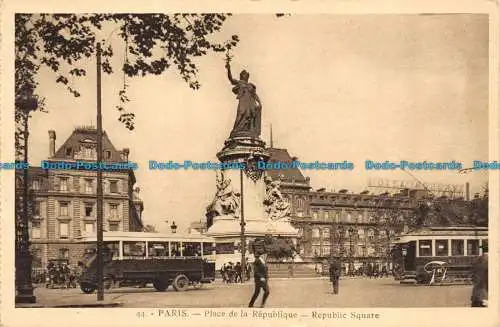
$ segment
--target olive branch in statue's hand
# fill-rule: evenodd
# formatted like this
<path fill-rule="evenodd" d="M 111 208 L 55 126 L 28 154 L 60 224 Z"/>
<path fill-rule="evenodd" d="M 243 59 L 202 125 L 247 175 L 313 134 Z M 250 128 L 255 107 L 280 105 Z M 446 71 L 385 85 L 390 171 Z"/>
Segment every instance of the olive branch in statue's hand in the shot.
<path fill-rule="evenodd" d="M 226 53 L 225 60 L 226 64 L 225 65 L 226 68 L 230 68 L 230 63 L 232 59 L 232 55 L 230 54 L 229 49 Z"/>

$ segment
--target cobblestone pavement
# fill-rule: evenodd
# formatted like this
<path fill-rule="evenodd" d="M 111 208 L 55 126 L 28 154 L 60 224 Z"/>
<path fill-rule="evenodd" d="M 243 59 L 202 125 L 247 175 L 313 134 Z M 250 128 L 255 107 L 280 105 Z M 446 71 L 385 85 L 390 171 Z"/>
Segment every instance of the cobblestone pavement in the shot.
<path fill-rule="evenodd" d="M 338 308 L 361 307 L 468 307 L 472 287 L 467 285 L 447 286 L 426 286 L 402 285 L 388 277 L 382 279 L 345 279 L 340 281 L 340 292 L 337 296 L 333 294 L 331 285 L 327 279 L 283 279 L 270 281 L 270 294 L 266 307 L 284 308 L 313 307 L 334 307 Z M 165 292 L 157 292 L 152 287 L 142 288 L 123 288 L 108 290 L 105 294 L 105 301 L 120 302 L 126 307 L 158 308 L 163 307 L 246 307 L 253 292 L 253 282 L 247 282 L 243 284 L 223 284 L 217 282 L 213 284 L 205 285 L 200 289 L 191 289 L 184 292 L 175 292 L 170 288 Z M 47 289 L 40 287 L 35 290 L 40 305 L 47 306 L 66 304 L 90 303 L 96 299 L 96 294 L 85 295 L 78 289 Z M 256 304 L 260 304 L 260 297 Z"/>

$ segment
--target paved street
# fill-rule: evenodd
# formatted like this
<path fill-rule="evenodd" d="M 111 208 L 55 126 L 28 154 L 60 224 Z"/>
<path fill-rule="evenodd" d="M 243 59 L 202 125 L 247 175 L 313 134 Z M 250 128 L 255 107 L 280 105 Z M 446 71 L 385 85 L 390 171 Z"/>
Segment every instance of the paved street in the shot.
<path fill-rule="evenodd" d="M 272 280 L 270 284 L 271 293 L 266 307 L 335 307 L 339 308 L 358 307 L 466 307 L 469 303 L 471 287 L 466 285 L 448 286 L 426 286 L 402 285 L 390 278 L 376 280 L 364 279 L 347 279 L 341 280 L 339 295 L 333 295 L 331 291 L 331 284 L 325 279 L 293 279 Z M 246 307 L 253 291 L 253 283 L 225 285 L 218 282 L 211 285 L 206 285 L 201 289 L 194 289 L 183 292 L 175 292 L 171 288 L 166 292 L 156 292 L 152 287 L 144 288 L 122 288 L 110 290 L 105 295 L 105 300 L 123 303 L 123 307 L 144 307 L 148 308 L 165 307 Z M 42 287 L 36 289 L 36 294 L 41 305 L 50 306 L 83 302 L 87 303 L 95 301 L 96 294 L 88 295 L 84 294 L 78 289 L 46 289 Z"/>

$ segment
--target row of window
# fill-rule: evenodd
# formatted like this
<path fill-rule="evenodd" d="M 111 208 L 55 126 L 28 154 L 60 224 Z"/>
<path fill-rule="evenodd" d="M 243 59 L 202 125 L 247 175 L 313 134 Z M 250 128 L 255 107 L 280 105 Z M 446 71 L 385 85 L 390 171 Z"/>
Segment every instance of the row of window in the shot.
<path fill-rule="evenodd" d="M 66 147 L 65 150 L 65 156 L 69 158 L 80 159 L 85 159 L 96 160 L 97 158 L 97 152 L 95 147 L 93 146 L 80 146 L 79 149 L 75 149 L 75 150 L 71 147 Z M 103 151 L 103 156 L 105 160 L 107 160 L 111 159 L 112 154 L 110 150 L 107 150 Z"/>
<path fill-rule="evenodd" d="M 111 219 L 119 219 L 119 204 L 115 203 L 108 203 L 108 213 L 109 213 L 108 217 Z M 66 217 L 70 216 L 69 213 L 70 201 L 59 201 L 59 217 Z M 90 218 L 95 217 L 95 204 L 90 202 L 84 204 L 84 217 Z"/>
<path fill-rule="evenodd" d="M 71 201 L 58 201 L 59 213 L 59 217 L 70 217 L 70 207 Z M 89 218 L 93 218 L 96 216 L 95 211 L 96 204 L 92 202 L 85 202 L 83 210 L 84 217 Z M 119 219 L 119 204 L 115 203 L 108 203 L 108 215 L 110 219 L 115 219 L 115 220 Z M 37 201 L 34 203 L 33 216 L 36 217 L 41 217 L 41 201 Z"/>
<path fill-rule="evenodd" d="M 146 250 L 149 257 L 160 256 L 190 256 L 201 255 L 201 244 L 198 242 L 186 242 L 181 244 L 181 242 L 164 242 L 148 242 L 147 249 L 146 246 L 146 242 L 140 242 L 122 241 L 123 248 L 122 251 L 124 257 L 146 257 Z M 119 257 L 119 242 L 107 242 L 106 244 L 113 252 L 115 257 Z M 212 255 L 213 247 L 212 243 L 203 242 L 203 255 Z"/>
<path fill-rule="evenodd" d="M 63 177 L 57 177 L 56 191 L 64 192 L 68 192 L 71 190 L 70 183 L 70 177 L 65 176 Z M 83 178 L 83 186 L 82 193 L 92 194 L 95 193 L 95 179 L 91 178 Z M 106 192 L 111 193 L 119 193 L 119 180 L 107 180 L 109 181 L 104 181 L 103 185 Z M 36 191 L 41 189 L 41 180 L 37 178 L 33 178 L 31 183 L 32 189 Z"/>
<path fill-rule="evenodd" d="M 317 227 L 312 229 L 312 237 L 315 238 L 329 238 L 330 236 L 330 229 L 329 227 L 321 228 Z M 353 231 L 354 235 L 357 233 L 358 240 L 359 239 L 364 239 L 365 237 L 370 238 L 374 238 L 375 236 L 375 230 L 371 228 L 366 230 L 366 232 L 364 229 L 360 228 L 361 229 L 357 229 L 357 231 Z M 394 231 L 379 230 L 379 237 L 383 237 L 382 238 L 387 236 L 387 232 L 391 233 Z M 345 237 L 349 237 L 349 230 L 346 230 Z M 303 230 L 299 228 L 299 232 L 302 236 L 303 234 Z"/>
<path fill-rule="evenodd" d="M 57 238 L 62 239 L 70 239 L 70 222 L 59 222 L 57 229 Z M 31 221 L 31 239 L 39 239 L 42 237 L 41 228 L 41 221 Z M 96 232 L 96 226 L 95 222 L 85 222 L 83 226 L 83 233 L 90 234 Z M 110 222 L 108 223 L 109 227 L 109 231 L 120 231 L 120 222 Z"/>
<path fill-rule="evenodd" d="M 352 248 L 352 255 L 355 256 L 371 256 L 375 255 L 375 249 L 372 247 L 360 246 L 356 246 Z M 311 247 L 312 253 L 313 255 L 318 256 L 326 256 L 330 255 L 331 251 L 331 247 L 328 245 L 314 245 L 314 243 Z M 351 250 L 348 246 L 344 250 L 345 252 L 349 254 Z"/>
<path fill-rule="evenodd" d="M 368 211 L 366 210 L 362 212 L 356 211 L 351 212 L 342 210 L 330 210 L 332 211 L 324 210 L 312 210 L 311 215 L 313 220 L 325 220 L 335 222 L 344 222 L 351 223 L 355 222 L 358 223 L 370 223 L 376 220 L 374 215 L 369 215 Z M 378 222 L 385 222 L 385 216 L 376 217 Z M 299 218 L 304 216 L 304 212 L 300 211 L 297 211 L 296 214 Z M 401 215 L 401 220 L 403 217 Z"/>
<path fill-rule="evenodd" d="M 409 204 L 410 200 L 408 199 L 402 199 L 395 202 L 390 199 L 362 199 L 361 202 L 364 203 L 374 205 L 378 204 L 381 201 L 389 202 L 392 204 Z M 296 195 L 295 198 L 296 208 L 306 208 L 306 201 L 313 201 L 314 197 L 313 195 L 305 196 Z M 358 201 L 348 197 L 343 198 L 339 198 L 336 196 L 319 196 L 318 199 L 325 201 L 330 201 L 334 202 L 338 200 L 345 201 L 343 200 L 352 201 Z"/>
<path fill-rule="evenodd" d="M 475 255 L 479 255 L 479 240 L 451 240 L 451 243 L 447 240 L 435 240 L 434 248 L 435 256 L 448 256 L 450 253 L 450 245 L 451 247 L 451 255 L 454 256 Z M 418 250 L 419 256 L 425 257 L 426 256 L 433 256 L 432 245 L 432 240 L 419 240 L 419 248 Z M 483 244 L 487 244 L 487 240 L 483 240 Z M 468 251 L 465 254 L 465 249 Z"/>

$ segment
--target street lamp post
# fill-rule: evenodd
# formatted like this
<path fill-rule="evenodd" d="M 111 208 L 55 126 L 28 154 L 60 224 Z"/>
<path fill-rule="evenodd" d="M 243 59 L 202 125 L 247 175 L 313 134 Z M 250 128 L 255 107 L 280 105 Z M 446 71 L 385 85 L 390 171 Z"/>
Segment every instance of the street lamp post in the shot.
<path fill-rule="evenodd" d="M 241 270 L 245 272 L 246 266 L 245 258 L 246 254 L 246 246 L 245 229 L 246 221 L 245 223 L 244 210 L 244 196 L 243 173 L 243 169 L 240 169 L 240 225 L 241 229 L 240 233 L 241 253 Z M 240 278 L 241 283 L 244 283 L 244 278 Z"/>
<path fill-rule="evenodd" d="M 334 251 L 335 239 L 335 235 L 336 231 L 335 230 L 335 226 L 333 222 L 332 223 L 330 229 L 330 263 L 333 263 L 334 257 Z"/>
<path fill-rule="evenodd" d="M 339 260 L 341 264 L 341 267 L 346 267 L 344 266 L 345 254 L 345 228 L 343 225 L 338 227 L 338 242 L 339 256 Z"/>
<path fill-rule="evenodd" d="M 16 214 L 16 249 L 15 264 L 16 268 L 15 275 L 16 289 L 17 293 L 15 299 L 15 303 L 36 303 L 36 298 L 33 292 L 33 288 L 31 279 L 32 259 L 29 248 L 29 234 L 28 223 L 29 219 L 28 214 L 29 189 L 28 170 L 26 167 L 23 171 L 23 205 L 22 214 L 19 218 Z M 37 99 L 30 95 L 25 97 L 19 96 L 16 100 L 16 106 L 24 112 L 24 165 L 28 167 L 28 125 L 29 113 L 38 107 L 38 103 Z"/>
<path fill-rule="evenodd" d="M 353 255 L 354 250 L 353 235 L 354 230 L 351 226 L 348 230 L 349 234 L 349 273 L 353 273 L 352 272 L 354 269 Z"/>
<path fill-rule="evenodd" d="M 251 170 L 252 168 L 259 169 L 256 167 L 250 167 L 254 162 L 251 160 L 258 159 L 262 159 L 254 156 L 254 153 L 251 153 L 244 161 L 244 169 L 240 169 L 240 241 L 241 261 L 242 271 L 246 271 L 246 238 L 245 234 L 246 228 L 244 205 L 244 170 Z M 241 283 L 244 283 L 244 279 L 241 277 Z"/>
<path fill-rule="evenodd" d="M 97 201 L 97 215 L 96 219 L 97 227 L 97 273 L 98 277 L 97 298 L 98 301 L 104 301 L 104 270 L 103 253 L 104 249 L 103 234 L 103 186 L 102 179 L 103 177 L 101 169 L 97 169 L 97 190 L 96 195 Z M 96 53 L 97 87 L 96 91 L 97 95 L 96 103 L 97 113 L 97 160 L 99 166 L 103 160 L 102 137 L 102 119 L 101 108 L 102 104 L 101 100 L 101 44 L 97 42 Z"/>
<path fill-rule="evenodd" d="M 317 265 L 318 259 L 318 251 L 314 250 L 313 260 L 314 262 L 314 271 L 317 272 L 318 272 L 318 263 Z"/>

